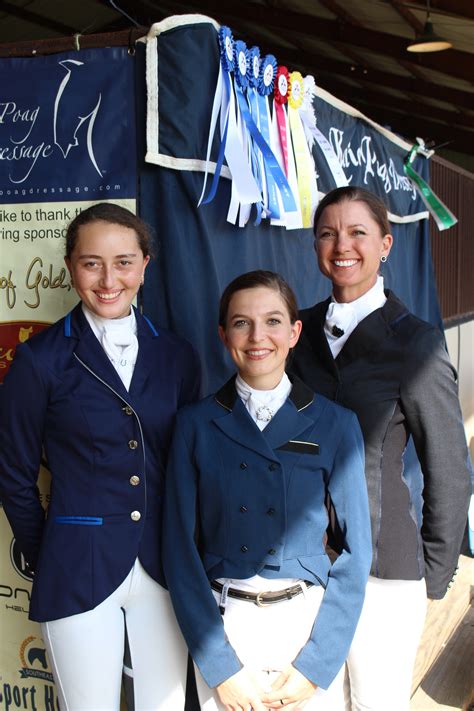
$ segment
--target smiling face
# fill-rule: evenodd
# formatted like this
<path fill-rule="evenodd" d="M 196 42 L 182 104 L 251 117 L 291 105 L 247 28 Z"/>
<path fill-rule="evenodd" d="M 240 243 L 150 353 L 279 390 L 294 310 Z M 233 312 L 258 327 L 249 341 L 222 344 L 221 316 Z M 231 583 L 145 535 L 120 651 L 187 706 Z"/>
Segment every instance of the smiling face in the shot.
<path fill-rule="evenodd" d="M 76 290 L 83 303 L 95 314 L 104 318 L 114 319 L 126 316 L 130 313 L 130 306 L 136 295 L 141 284 L 145 269 L 149 261 L 149 256 L 145 257 L 139 246 L 136 233 L 133 229 L 121 225 L 100 220 L 83 225 L 79 228 L 73 251 L 65 260 Z"/>
<path fill-rule="evenodd" d="M 301 321 L 295 321 L 292 325 L 286 304 L 279 292 L 267 287 L 256 287 L 237 291 L 232 295 L 227 312 L 226 325 L 219 327 L 219 334 L 238 370 L 240 375 L 247 384 L 256 389 L 268 390 L 277 386 L 283 376 L 287 357 L 290 349 L 296 345 L 301 331 Z"/>
<path fill-rule="evenodd" d="M 353 301 L 368 291 L 376 282 L 381 256 L 389 254 L 393 239 L 390 234 L 384 234 L 364 202 L 344 200 L 344 201 L 326 206 L 323 211 L 317 225 L 315 245 L 321 272 L 332 281 L 334 297 L 340 303 Z"/>

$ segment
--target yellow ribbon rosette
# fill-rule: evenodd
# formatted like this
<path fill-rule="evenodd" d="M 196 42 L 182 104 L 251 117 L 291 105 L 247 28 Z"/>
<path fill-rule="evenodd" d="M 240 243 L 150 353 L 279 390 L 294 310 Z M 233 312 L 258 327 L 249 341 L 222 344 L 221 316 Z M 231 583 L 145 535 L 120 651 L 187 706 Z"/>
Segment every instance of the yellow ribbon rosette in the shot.
<path fill-rule="evenodd" d="M 300 72 L 294 71 L 289 75 L 288 108 L 288 117 L 297 171 L 297 178 L 303 224 L 303 228 L 312 227 L 312 215 L 313 207 L 311 183 L 315 178 L 314 163 L 307 144 L 304 130 L 299 113 L 304 97 L 304 85 L 303 78 Z"/>

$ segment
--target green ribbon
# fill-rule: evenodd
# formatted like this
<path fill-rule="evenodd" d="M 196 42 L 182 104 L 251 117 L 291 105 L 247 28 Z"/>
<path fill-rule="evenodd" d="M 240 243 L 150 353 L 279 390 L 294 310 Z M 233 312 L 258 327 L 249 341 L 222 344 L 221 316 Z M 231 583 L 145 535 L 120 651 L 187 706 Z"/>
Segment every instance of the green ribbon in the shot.
<path fill-rule="evenodd" d="M 418 145 L 414 145 L 404 162 L 404 172 L 414 183 L 424 203 L 436 222 L 437 226 L 440 231 L 446 230 L 456 224 L 458 220 L 448 208 L 432 190 L 426 181 L 413 169 L 412 165 L 421 147 Z"/>

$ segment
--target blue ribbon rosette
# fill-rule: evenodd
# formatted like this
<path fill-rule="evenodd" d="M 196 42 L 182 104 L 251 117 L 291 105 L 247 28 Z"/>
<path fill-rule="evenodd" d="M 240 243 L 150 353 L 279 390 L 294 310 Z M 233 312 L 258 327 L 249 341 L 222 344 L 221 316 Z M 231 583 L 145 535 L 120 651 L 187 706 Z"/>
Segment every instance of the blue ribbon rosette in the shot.
<path fill-rule="evenodd" d="M 260 190 L 254 178 L 243 148 L 241 134 L 237 121 L 239 112 L 235 102 L 230 73 L 235 72 L 234 51 L 234 43 L 231 30 L 226 26 L 222 26 L 219 35 L 219 46 L 220 60 L 219 73 L 213 103 L 209 133 L 206 160 L 206 168 L 202 191 L 198 205 L 210 203 L 215 195 L 224 159 L 225 158 L 232 177 L 232 189 L 241 204 L 252 204 L 260 200 Z M 210 154 L 217 122 L 220 115 L 220 131 L 221 141 L 213 179 L 208 195 L 204 198 L 210 163 Z"/>
<path fill-rule="evenodd" d="M 258 47 L 254 47 L 249 51 L 243 41 L 234 41 L 230 27 L 222 26 L 219 35 L 219 50 L 220 60 L 219 73 L 214 98 L 209 132 L 205 175 L 199 205 L 208 203 L 214 198 L 225 158 L 232 178 L 231 201 L 226 219 L 235 225 L 240 209 L 239 226 L 244 226 L 249 218 L 252 204 L 256 204 L 257 214 L 256 225 L 260 222 L 262 216 L 275 218 L 281 216 L 280 200 L 286 213 L 296 210 L 296 203 L 285 175 L 270 147 L 270 117 L 267 96 L 272 92 L 277 60 L 270 54 L 261 62 Z M 208 194 L 204 200 L 208 173 L 212 165 L 209 160 L 214 136 L 219 116 L 221 141 L 212 183 Z"/>

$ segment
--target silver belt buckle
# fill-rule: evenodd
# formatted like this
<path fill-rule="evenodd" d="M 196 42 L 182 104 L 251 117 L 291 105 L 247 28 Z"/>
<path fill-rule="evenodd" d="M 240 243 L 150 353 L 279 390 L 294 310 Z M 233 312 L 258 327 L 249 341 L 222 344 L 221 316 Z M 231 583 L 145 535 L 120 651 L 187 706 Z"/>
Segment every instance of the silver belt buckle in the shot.
<path fill-rule="evenodd" d="M 258 593 L 257 592 L 256 597 L 255 604 L 259 607 L 266 607 L 270 605 L 272 603 L 266 603 L 262 601 L 261 596 L 265 594 L 266 593 L 262 591 Z"/>

